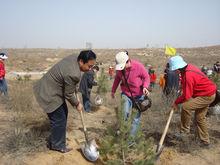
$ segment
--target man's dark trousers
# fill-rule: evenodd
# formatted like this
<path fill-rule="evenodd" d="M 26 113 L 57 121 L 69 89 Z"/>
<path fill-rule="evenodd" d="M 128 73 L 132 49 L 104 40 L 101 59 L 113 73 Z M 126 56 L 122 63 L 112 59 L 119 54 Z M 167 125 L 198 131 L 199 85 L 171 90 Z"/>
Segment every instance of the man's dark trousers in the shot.
<path fill-rule="evenodd" d="M 50 124 L 51 132 L 49 139 L 49 144 L 51 149 L 61 150 L 66 148 L 66 126 L 67 122 L 68 110 L 66 103 L 64 102 L 61 106 L 54 111 L 55 112 L 49 113 L 47 114 L 50 120 Z"/>

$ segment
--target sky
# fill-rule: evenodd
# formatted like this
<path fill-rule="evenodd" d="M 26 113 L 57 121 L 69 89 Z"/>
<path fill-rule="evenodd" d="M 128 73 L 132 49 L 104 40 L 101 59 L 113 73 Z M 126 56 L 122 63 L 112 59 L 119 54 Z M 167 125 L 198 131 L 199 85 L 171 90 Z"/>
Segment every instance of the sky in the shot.
<path fill-rule="evenodd" d="M 216 45 L 220 45 L 220 0 L 0 0 L 0 48 L 85 48 L 87 42 L 92 43 L 92 48 L 132 48 L 155 47 L 164 47 L 165 44 L 175 47 L 195 47 Z"/>

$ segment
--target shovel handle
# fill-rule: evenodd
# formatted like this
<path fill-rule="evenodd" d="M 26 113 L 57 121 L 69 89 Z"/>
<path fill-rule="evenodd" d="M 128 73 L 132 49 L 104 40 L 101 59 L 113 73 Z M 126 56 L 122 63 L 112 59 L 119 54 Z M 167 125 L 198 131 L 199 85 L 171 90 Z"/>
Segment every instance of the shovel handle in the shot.
<path fill-rule="evenodd" d="M 81 109 L 80 114 L 83 127 L 83 131 L 85 136 L 86 142 L 88 142 L 88 138 L 87 131 L 84 120 L 84 116 L 82 111 Z"/>
<path fill-rule="evenodd" d="M 158 146 L 157 151 L 158 153 L 161 149 L 166 135 L 168 130 L 171 119 L 174 111 L 173 107 L 170 112 L 169 117 L 166 124 L 165 128 L 160 140 Z"/>
<path fill-rule="evenodd" d="M 85 137 L 86 142 L 88 143 L 88 137 L 87 130 L 85 125 L 83 112 L 84 111 L 80 110 L 81 121 L 83 126 L 83 130 Z M 79 101 L 79 97 L 78 96 L 77 91 L 75 91 L 75 94 L 78 101 Z"/>
<path fill-rule="evenodd" d="M 82 110 L 80 111 L 81 121 L 83 126 L 83 130 L 86 131 L 87 131 L 84 120 L 84 116 Z"/>

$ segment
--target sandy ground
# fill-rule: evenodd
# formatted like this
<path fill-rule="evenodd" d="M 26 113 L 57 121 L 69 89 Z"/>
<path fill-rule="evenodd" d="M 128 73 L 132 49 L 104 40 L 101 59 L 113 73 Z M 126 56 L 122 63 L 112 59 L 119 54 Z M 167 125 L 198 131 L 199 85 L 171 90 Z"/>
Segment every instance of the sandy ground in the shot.
<path fill-rule="evenodd" d="M 95 164 L 86 160 L 83 156 L 80 149 L 82 143 L 84 143 L 84 135 L 82 131 L 82 126 L 80 117 L 78 112 L 70 113 L 68 121 L 70 125 L 74 126 L 68 127 L 67 140 L 68 147 L 74 148 L 69 152 L 64 154 L 46 149 L 43 151 L 34 153 L 30 153 L 17 157 L 11 153 L 7 154 L 0 152 L 0 164 L 3 165 L 19 164 L 38 165 L 66 165 L 70 164 L 77 165 L 86 165 Z M 88 131 L 90 132 L 89 135 L 90 138 L 98 138 L 96 132 L 102 130 L 103 126 L 101 123 L 105 122 L 105 115 L 108 114 L 108 118 L 111 118 L 112 112 L 111 110 L 104 107 L 101 107 L 97 112 L 89 114 L 84 115 Z M 7 134 L 9 134 L 12 129 L 11 123 L 13 122 L 11 116 L 12 116 L 11 112 L 6 110 L 5 104 L 0 104 L 0 143 L 3 143 Z M 99 160 L 95 163 L 99 165 Z"/>
<path fill-rule="evenodd" d="M 69 128 L 67 136 L 67 140 L 68 146 L 74 148 L 70 153 L 63 154 L 45 149 L 46 150 L 42 152 L 30 153 L 16 158 L 11 154 L 5 154 L 1 153 L 0 158 L 0 164 L 3 165 L 16 164 L 39 165 L 89 165 L 94 163 L 86 161 L 80 151 L 80 146 L 79 142 L 83 142 L 84 138 L 79 114 L 74 116 L 73 113 L 69 115 L 69 119 L 70 125 L 76 125 L 72 128 Z M 188 164 L 197 165 L 218 165 L 220 161 L 220 143 L 216 143 L 211 149 L 202 149 L 196 150 L 191 153 L 180 153 L 173 147 L 165 147 L 159 159 L 156 163 L 158 165 L 184 165 Z M 95 132 L 102 130 L 104 125 L 100 124 L 104 122 L 106 123 L 111 122 L 114 114 L 113 111 L 102 106 L 99 110 L 91 114 L 86 114 L 85 117 L 90 134 L 90 137 L 98 138 Z M 6 111 L 4 104 L 0 104 L 0 143 L 4 138 L 6 134 L 8 134 L 11 129 L 10 125 L 12 121 L 10 117 L 12 112 Z M 71 120 L 72 117 L 75 120 Z M 96 130 L 93 130 L 95 126 Z M 100 164 L 98 161 L 96 164 Z"/>

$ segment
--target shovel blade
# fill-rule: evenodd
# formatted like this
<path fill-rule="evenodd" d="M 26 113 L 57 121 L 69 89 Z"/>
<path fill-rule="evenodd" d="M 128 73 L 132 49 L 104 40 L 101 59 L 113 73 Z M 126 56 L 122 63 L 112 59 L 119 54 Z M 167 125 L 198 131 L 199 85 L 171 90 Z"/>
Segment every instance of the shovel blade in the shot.
<path fill-rule="evenodd" d="M 91 139 L 88 143 L 86 142 L 82 145 L 81 150 L 86 159 L 92 162 L 96 161 L 99 157 L 99 150 L 98 152 L 97 148 L 98 147 L 94 139 L 92 141 Z"/>
<path fill-rule="evenodd" d="M 156 151 L 156 155 L 158 158 L 161 154 L 164 148 L 163 145 L 159 145 L 158 143 Z"/>

